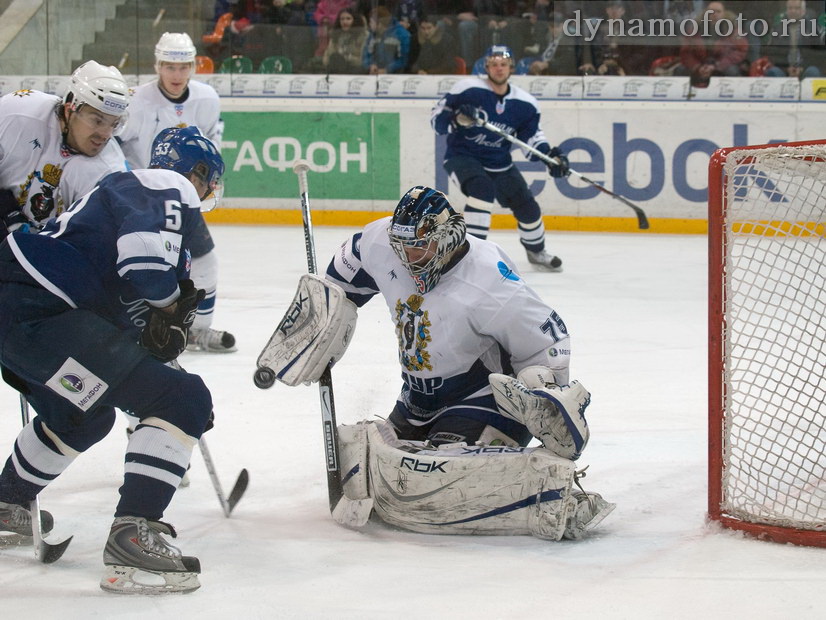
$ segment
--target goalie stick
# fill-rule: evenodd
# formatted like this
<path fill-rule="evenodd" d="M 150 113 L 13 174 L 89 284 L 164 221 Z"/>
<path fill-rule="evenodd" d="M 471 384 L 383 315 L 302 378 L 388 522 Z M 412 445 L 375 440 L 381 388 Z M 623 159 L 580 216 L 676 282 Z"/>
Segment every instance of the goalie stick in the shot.
<path fill-rule="evenodd" d="M 351 500 L 344 495 L 341 471 L 338 432 L 336 420 L 331 371 L 329 363 L 318 381 L 326 461 L 329 504 L 331 513 L 335 521 L 342 525 L 353 528 L 363 527 L 367 522 L 372 511 L 373 499 Z M 305 160 L 297 160 L 292 169 L 298 177 L 308 269 L 311 274 L 318 274 L 309 200 L 307 173 L 310 166 Z"/>
<path fill-rule="evenodd" d="M 30 504 L 30 511 L 32 522 L 32 534 L 35 558 L 45 564 L 50 564 L 56 562 L 63 554 L 73 538 L 72 536 L 61 542 L 52 544 L 46 541 L 42 529 L 40 514 L 39 497 L 36 495 Z M 20 398 L 21 415 L 22 419 L 23 427 L 25 427 L 29 424 L 30 418 L 28 402 L 25 395 L 21 393 Z"/>
<path fill-rule="evenodd" d="M 547 164 L 554 165 L 560 165 L 559 160 L 548 156 L 540 151 L 515 137 L 489 122 L 484 110 L 479 109 L 477 115 L 473 120 L 475 124 L 499 135 L 503 137 L 515 145 L 532 154 Z M 569 168 L 570 174 L 591 185 L 604 193 L 621 202 L 632 209 L 637 217 L 639 229 L 649 229 L 649 223 L 646 215 L 643 209 L 633 203 L 626 198 L 609 190 L 602 185 L 588 178 L 575 170 Z"/>

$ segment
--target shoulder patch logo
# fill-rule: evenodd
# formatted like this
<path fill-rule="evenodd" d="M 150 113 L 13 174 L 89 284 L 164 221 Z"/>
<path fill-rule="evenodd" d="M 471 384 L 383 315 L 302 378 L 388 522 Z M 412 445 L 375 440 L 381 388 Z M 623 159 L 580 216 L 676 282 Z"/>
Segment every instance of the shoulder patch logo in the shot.
<path fill-rule="evenodd" d="M 520 279 L 518 275 L 509 267 L 502 261 L 499 261 L 497 265 L 500 273 L 504 279 L 515 281 L 519 281 Z"/>

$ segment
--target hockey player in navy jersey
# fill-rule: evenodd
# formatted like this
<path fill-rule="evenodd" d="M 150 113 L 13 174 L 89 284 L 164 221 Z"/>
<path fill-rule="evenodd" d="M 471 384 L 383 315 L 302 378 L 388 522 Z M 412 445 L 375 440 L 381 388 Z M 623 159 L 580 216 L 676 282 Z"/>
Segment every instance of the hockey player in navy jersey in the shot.
<path fill-rule="evenodd" d="M 577 477 L 574 464 L 587 444 L 589 432 L 584 413 L 591 396 L 581 383 L 569 380 L 570 336 L 562 318 L 521 279 L 511 259 L 494 243 L 467 235 L 464 221 L 441 192 L 420 185 L 406 192 L 391 216 L 374 221 L 340 245 L 323 278 L 304 276 L 293 304 L 264 355 L 278 379 L 289 385 L 317 381 L 329 362 L 340 359 L 355 329 L 356 309 L 376 296 L 383 297 L 395 326 L 403 386 L 387 420 L 339 426 L 344 493 L 350 500 L 370 500 L 383 521 L 419 532 L 482 534 L 532 534 L 545 539 L 578 538 L 602 520 L 615 507 L 596 494 L 571 488 Z M 541 448 L 526 447 L 535 436 L 544 444 Z"/>
<path fill-rule="evenodd" d="M 117 136 L 130 167 L 134 169 L 147 167 L 151 154 L 151 147 L 158 132 L 169 127 L 195 126 L 220 150 L 224 124 L 220 115 L 220 100 L 216 91 L 208 84 L 191 78 L 195 71 L 196 48 L 188 34 L 166 32 L 159 39 L 155 48 L 155 70 L 158 77 L 138 87 L 132 95 L 132 106 L 128 120 Z M 205 221 L 200 221 L 190 249 L 193 256 L 192 278 L 196 285 L 206 291 L 205 299 L 200 304 L 190 335 L 188 350 L 209 353 L 228 353 L 237 351 L 234 335 L 228 331 L 212 329 L 212 324 L 217 295 L 218 277 L 218 261 L 215 250 L 215 244 Z"/>
<path fill-rule="evenodd" d="M 469 234 L 484 239 L 489 231 L 494 200 L 512 211 L 517 220 L 521 244 L 526 248 L 528 261 L 538 269 L 548 271 L 562 271 L 562 260 L 545 250 L 545 230 L 540 207 L 531 193 L 524 178 L 513 164 L 511 156 L 512 144 L 501 136 L 479 126 L 473 121 L 479 114 L 495 125 L 545 154 L 558 160 L 560 165 L 548 166 L 551 177 L 562 177 L 568 174 L 568 160 L 558 147 L 551 148 L 539 124 L 540 115 L 536 99 L 524 90 L 508 82 L 514 67 L 513 53 L 507 46 L 495 45 L 487 51 L 485 59 L 486 77 L 476 76 L 461 80 L 433 107 L 430 121 L 437 134 L 448 134 L 444 165 L 452 181 L 457 183 L 466 198 L 464 214 Z M 535 156 L 529 154 L 529 160 L 536 160 Z"/>
<path fill-rule="evenodd" d="M 115 407 L 133 412 L 142 421 L 128 441 L 120 498 L 104 553 L 105 574 L 100 587 L 115 592 L 186 592 L 198 588 L 198 558 L 184 556 L 160 535 L 176 535 L 171 526 L 160 521 L 188 465 L 192 449 L 207 426 L 212 410 L 211 394 L 199 377 L 168 366 L 184 349 L 197 304 L 204 296 L 188 277 L 192 259 L 188 248 L 200 208 L 216 205 L 224 164 L 215 146 L 194 128 L 163 130 L 156 139 L 150 169 L 111 174 L 37 234 L 12 233 L 0 247 L 0 356 L 5 378 L 23 394 L 38 414 L 20 433 L 0 475 L 0 529 L 31 534 L 29 503 L 79 455 L 107 435 L 115 421 Z M 141 573 L 154 574 L 149 581 Z"/>

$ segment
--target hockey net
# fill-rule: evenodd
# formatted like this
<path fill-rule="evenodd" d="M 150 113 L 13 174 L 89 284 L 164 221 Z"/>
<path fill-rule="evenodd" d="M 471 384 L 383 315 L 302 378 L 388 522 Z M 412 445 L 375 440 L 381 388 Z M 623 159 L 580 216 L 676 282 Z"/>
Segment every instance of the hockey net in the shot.
<path fill-rule="evenodd" d="M 721 149 L 711 157 L 709 176 L 709 517 L 727 526 L 768 540 L 826 547 L 826 241 L 823 236 L 826 219 L 826 141 Z"/>

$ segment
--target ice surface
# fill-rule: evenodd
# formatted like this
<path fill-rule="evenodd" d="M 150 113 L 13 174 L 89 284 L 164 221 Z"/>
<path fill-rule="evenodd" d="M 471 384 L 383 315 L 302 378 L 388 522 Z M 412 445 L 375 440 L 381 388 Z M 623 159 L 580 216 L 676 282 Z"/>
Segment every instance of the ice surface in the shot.
<path fill-rule="evenodd" d="M 55 537 L 75 536 L 63 559 L 49 566 L 35 562 L 30 548 L 0 548 L 0 610 L 4 618 L 320 618 L 750 618 L 822 618 L 826 604 L 826 551 L 760 542 L 706 525 L 706 238 L 697 236 L 550 233 L 549 250 L 563 257 L 565 271 L 556 275 L 530 271 L 514 230 L 492 234 L 515 259 L 524 276 L 563 317 L 573 336 L 572 374 L 592 391 L 591 442 L 579 463 L 590 466 L 583 484 L 619 506 L 586 540 L 551 543 L 528 537 L 473 537 L 417 535 L 372 523 L 361 533 L 335 525 L 329 516 L 317 387 L 276 387 L 261 392 L 251 382 L 256 358 L 292 298 L 299 275 L 307 269 L 301 228 L 212 226 L 220 263 L 219 299 L 214 327 L 235 333 L 240 351 L 229 355 L 183 354 L 181 363 L 206 379 L 215 400 L 216 426 L 206 436 L 226 493 L 243 467 L 250 470 L 250 486 L 230 519 L 224 518 L 199 454 L 194 454 L 190 487 L 179 491 L 165 517 L 179 529 L 178 546 L 202 560 L 201 590 L 188 596 L 122 597 L 101 592 L 102 550 L 116 502 L 126 441 L 122 416 L 110 436 L 82 456 L 42 494 L 42 505 L 56 516 Z M 361 310 L 353 345 L 333 371 L 338 422 L 351 422 L 389 412 L 400 384 L 393 329 L 383 300 L 375 299 Z M 16 393 L 0 386 L 0 459 L 7 455 L 21 424 Z M 320 266 L 353 229 L 318 227 L 315 232 Z"/>

